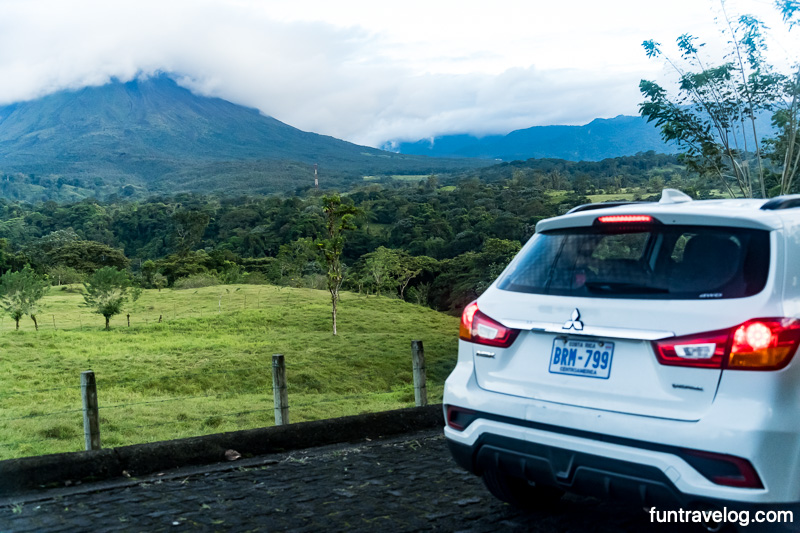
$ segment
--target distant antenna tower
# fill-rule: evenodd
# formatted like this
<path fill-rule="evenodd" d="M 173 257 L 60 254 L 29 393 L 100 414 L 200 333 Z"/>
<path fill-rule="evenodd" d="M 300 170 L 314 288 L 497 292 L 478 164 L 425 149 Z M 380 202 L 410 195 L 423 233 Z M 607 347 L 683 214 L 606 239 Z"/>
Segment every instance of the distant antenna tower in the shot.
<path fill-rule="evenodd" d="M 314 185 L 316 190 L 318 191 L 319 189 L 318 170 L 318 167 L 316 163 L 314 166 Z"/>

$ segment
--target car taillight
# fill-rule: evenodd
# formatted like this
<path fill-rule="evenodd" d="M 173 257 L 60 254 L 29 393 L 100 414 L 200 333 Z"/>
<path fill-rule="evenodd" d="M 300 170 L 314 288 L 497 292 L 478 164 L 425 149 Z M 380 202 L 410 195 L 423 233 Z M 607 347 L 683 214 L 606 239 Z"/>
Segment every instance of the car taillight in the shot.
<path fill-rule="evenodd" d="M 734 330 L 730 357 L 727 362 L 727 367 L 734 369 L 777 369 L 785 367 L 791 360 L 800 342 L 800 321 L 793 319 L 767 319 L 748 321 Z"/>
<path fill-rule="evenodd" d="M 751 320 L 729 329 L 654 341 L 653 345 L 659 362 L 664 365 L 751 370 L 777 370 L 785 367 L 790 362 L 800 343 L 800 321 L 789 318 L 760 318 Z"/>
<path fill-rule="evenodd" d="M 505 348 L 511 345 L 521 330 L 508 328 L 484 314 L 478 308 L 477 302 L 473 302 L 466 306 L 462 314 L 459 337 L 463 340 L 479 344 Z"/>
<path fill-rule="evenodd" d="M 656 354 L 661 364 L 676 366 L 689 366 L 709 368 L 720 368 L 726 353 L 730 331 L 726 329 L 707 333 L 670 338 L 653 342 Z"/>

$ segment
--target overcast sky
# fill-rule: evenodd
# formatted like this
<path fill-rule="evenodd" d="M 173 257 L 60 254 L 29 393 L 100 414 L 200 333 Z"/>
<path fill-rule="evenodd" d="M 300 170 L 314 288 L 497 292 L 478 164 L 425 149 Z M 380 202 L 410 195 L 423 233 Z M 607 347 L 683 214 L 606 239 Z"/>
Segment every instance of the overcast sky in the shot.
<path fill-rule="evenodd" d="M 0 0 L 0 105 L 35 98 L 61 89 L 103 84 L 115 77 L 125 81 L 139 75 L 162 71 L 173 73 L 180 83 L 201 94 L 216 96 L 257 109 L 295 127 L 377 147 L 390 140 L 412 140 L 450 133 L 492 134 L 538 125 L 587 123 L 595 118 L 637 113 L 639 79 L 665 76 L 663 63 L 645 58 L 640 42 L 651 38 L 667 45 L 685 31 L 719 42 L 719 32 L 713 21 L 720 4 L 715 0 L 565 0 L 459 0 L 404 0 L 396 3 L 371 0 L 143 0 L 129 1 L 51 0 Z M 757 14 L 775 29 L 783 28 L 770 0 L 728 0 L 729 12 Z M 775 55 L 785 57 L 788 50 L 798 50 L 799 27 L 790 36 L 776 32 Z"/>

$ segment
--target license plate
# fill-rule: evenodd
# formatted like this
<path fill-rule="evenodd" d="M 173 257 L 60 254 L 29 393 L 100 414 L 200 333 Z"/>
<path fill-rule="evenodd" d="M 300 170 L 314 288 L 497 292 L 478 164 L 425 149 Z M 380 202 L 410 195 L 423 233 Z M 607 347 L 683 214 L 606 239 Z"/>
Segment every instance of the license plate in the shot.
<path fill-rule="evenodd" d="M 553 373 L 605 379 L 609 379 L 613 356 L 614 342 L 576 340 L 572 339 L 556 338 L 553 343 L 550 361 L 549 372 Z"/>

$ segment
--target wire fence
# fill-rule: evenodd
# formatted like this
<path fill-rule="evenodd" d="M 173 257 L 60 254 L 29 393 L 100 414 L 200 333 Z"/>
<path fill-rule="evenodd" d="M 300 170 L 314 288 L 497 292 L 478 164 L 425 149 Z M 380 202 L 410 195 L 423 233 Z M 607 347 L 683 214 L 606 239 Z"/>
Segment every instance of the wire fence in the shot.
<path fill-rule="evenodd" d="M 89 311 L 79 312 L 74 312 L 52 313 L 38 315 L 36 325 L 28 316 L 20 319 L 19 328 L 14 320 L 7 317 L 0 317 L 0 331 L 38 331 L 49 332 L 62 330 L 83 331 L 99 330 L 105 327 L 104 316 Z M 185 319 L 212 319 L 223 313 L 231 313 L 238 309 L 229 309 L 217 311 L 210 309 L 204 309 L 189 310 L 168 308 L 160 312 L 151 310 L 127 313 L 114 316 L 110 321 L 113 328 L 134 327 L 147 327 Z M 243 310 L 258 310 L 254 307 L 248 307 Z"/>
<path fill-rule="evenodd" d="M 107 379 L 88 371 L 74 377 L 76 385 L 0 392 L 0 459 L 117 446 L 289 423 L 289 412 L 293 422 L 319 419 L 418 405 L 427 404 L 423 350 L 421 340 L 412 342 L 413 383 L 397 383 L 391 390 L 351 393 L 336 392 L 334 383 L 327 391 L 291 390 L 292 371 L 307 370 L 300 365 L 285 364 L 283 355 L 273 356 L 273 365 L 197 372 L 172 373 L 139 378 Z M 187 393 L 170 393 L 160 389 L 163 384 Z"/>
<path fill-rule="evenodd" d="M 140 328 L 190 319 L 213 319 L 234 312 L 263 310 L 290 305 L 297 296 L 280 286 L 256 285 L 234 286 L 219 285 L 197 289 L 167 289 L 157 292 L 150 291 L 148 296 L 130 304 L 124 312 L 111 318 L 111 328 Z M 105 327 L 104 317 L 81 303 L 79 296 L 81 289 L 77 286 L 61 286 L 50 288 L 48 305 L 36 317 L 36 324 L 28 315 L 19 320 L 19 330 L 51 332 L 62 330 L 75 331 L 101 330 Z M 17 330 L 17 321 L 4 314 L 0 316 L 0 332 Z M 346 296 L 355 299 L 369 299 L 368 295 L 352 293 Z"/>
<path fill-rule="evenodd" d="M 123 387 L 131 385 L 141 385 L 149 383 L 182 380 L 191 380 L 195 378 L 202 377 L 208 378 L 223 375 L 239 375 L 243 373 L 258 372 L 266 372 L 271 367 L 265 366 L 257 366 L 255 367 L 244 367 L 231 370 L 205 370 L 201 372 L 191 372 L 164 374 L 150 377 L 140 378 L 117 379 L 105 381 L 103 384 L 116 387 Z M 20 395 L 32 395 L 56 392 L 68 390 L 78 390 L 82 388 L 80 384 L 38 389 L 30 389 L 19 391 L 4 391 L 0 392 L 0 400 L 10 397 Z"/>
<path fill-rule="evenodd" d="M 295 295 L 277 286 L 246 285 L 242 286 L 228 285 L 218 285 L 213 287 L 178 289 L 171 289 L 155 292 L 150 291 L 148 296 L 130 304 L 124 312 L 111 318 L 111 328 L 132 327 L 145 327 L 187 319 L 210 319 L 232 312 L 264 310 L 273 307 L 289 305 Z M 36 315 L 36 324 L 28 315 L 19 320 L 19 331 L 27 331 L 88 330 L 104 329 L 105 323 L 103 316 L 85 306 L 80 298 L 82 290 L 78 285 L 51 287 L 49 295 L 50 300 L 44 310 Z M 0 314 L 0 332 L 17 330 L 17 322 L 8 316 Z M 365 297 L 359 294 L 351 296 L 358 299 Z"/>

